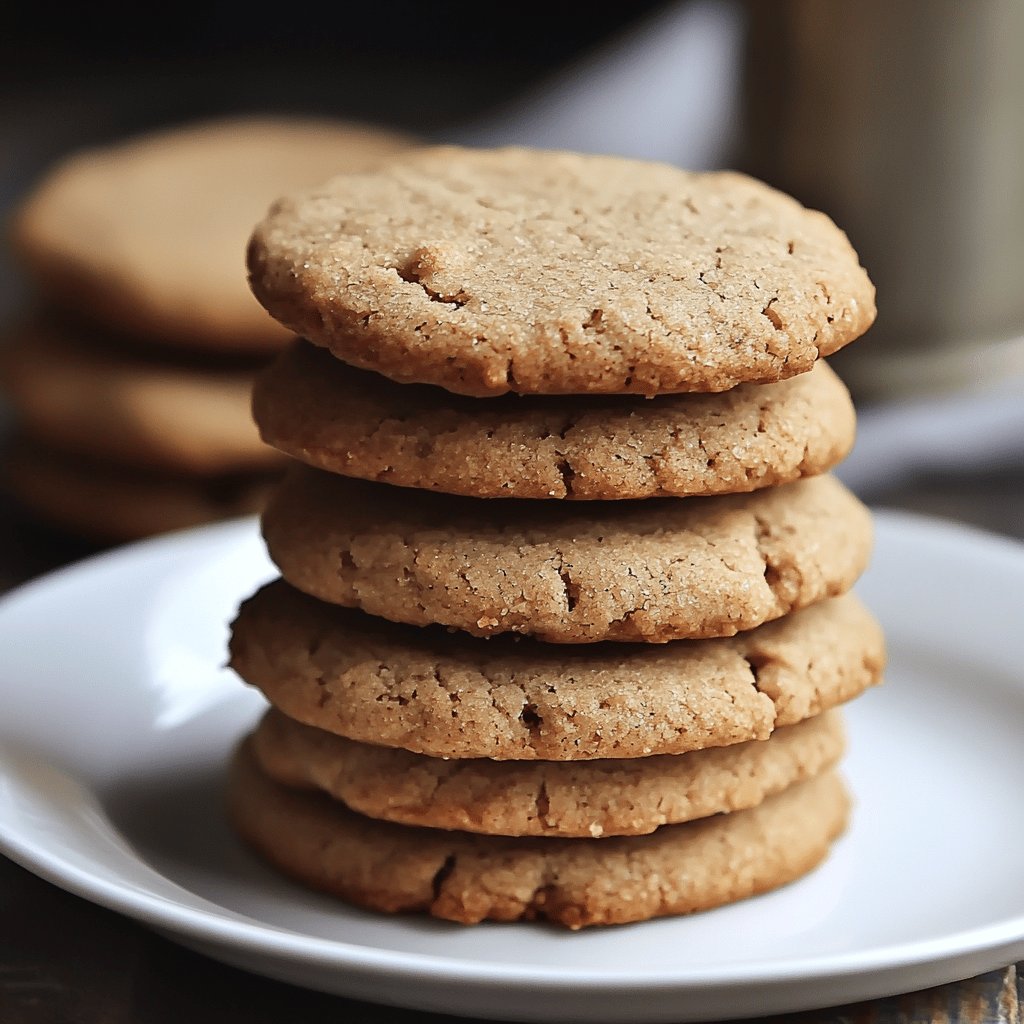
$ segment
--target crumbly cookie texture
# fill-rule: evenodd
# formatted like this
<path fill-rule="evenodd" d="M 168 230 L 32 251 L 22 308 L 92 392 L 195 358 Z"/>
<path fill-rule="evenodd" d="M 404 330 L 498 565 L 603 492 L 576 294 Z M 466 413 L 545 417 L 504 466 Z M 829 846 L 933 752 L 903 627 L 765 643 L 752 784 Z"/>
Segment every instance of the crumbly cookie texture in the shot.
<path fill-rule="evenodd" d="M 575 760 L 673 754 L 767 738 L 775 727 L 794 724 L 850 699 L 879 681 L 886 657 L 880 627 L 853 595 L 832 599 L 735 637 L 659 645 L 609 644 L 555 647 L 528 639 L 501 637 L 486 641 L 438 629 L 420 629 L 394 624 L 311 599 L 277 580 L 243 603 L 231 630 L 230 665 L 289 718 L 362 742 L 401 748 L 433 757 L 527 760 Z"/>
<path fill-rule="evenodd" d="M 484 396 L 505 393 L 659 393 L 725 390 L 743 382 L 769 382 L 800 374 L 865 331 L 875 318 L 874 289 L 844 234 L 825 216 L 749 177 L 729 172 L 694 174 L 670 166 L 613 157 L 513 148 L 490 150 L 431 147 L 390 162 L 376 174 L 344 175 L 315 190 L 279 201 L 251 237 L 248 260 L 251 285 L 258 299 L 280 322 L 346 361 L 404 382 L 432 383 L 462 394 Z"/>
<path fill-rule="evenodd" d="M 83 329 L 37 321 L 21 325 L 0 346 L 0 386 L 16 412 L 22 428 L 35 439 L 70 453 L 107 460 L 136 468 L 202 476 L 244 471 L 271 470 L 284 465 L 281 454 L 261 441 L 250 416 L 250 401 L 255 371 L 254 367 L 152 357 L 149 353 L 104 344 Z"/>
<path fill-rule="evenodd" d="M 399 749 L 356 742 L 298 723 L 273 709 L 267 712 L 253 736 L 253 752 L 260 767 L 269 777 L 294 788 L 317 788 L 368 817 L 410 825 L 510 836 L 539 835 L 578 837 L 649 834 L 659 827 L 753 807 L 769 797 L 834 765 L 843 751 L 843 732 L 838 709 L 775 732 L 769 739 L 676 755 L 658 755 L 634 759 L 578 761 L 498 761 L 487 759 L 456 760 L 427 757 Z"/>
<path fill-rule="evenodd" d="M 714 395 L 670 395 L 648 400 L 634 396 L 540 397 L 511 395 L 487 400 L 464 398 L 434 387 L 396 384 L 380 375 L 356 369 L 302 340 L 281 354 L 257 379 L 252 408 L 263 439 L 288 455 L 319 468 L 349 476 L 476 497 L 615 499 L 736 493 L 777 485 L 826 471 L 848 454 L 855 436 L 855 411 L 845 386 L 823 360 L 807 373 L 775 384 L 745 385 Z"/>
<path fill-rule="evenodd" d="M 296 879 L 355 904 L 386 912 L 425 911 L 436 917 L 467 924 L 491 920 L 543 919 L 574 929 L 592 925 L 624 923 L 706 909 L 772 889 L 802 876 L 824 858 L 830 843 L 845 827 L 850 801 L 840 780 L 832 771 L 792 787 L 751 809 L 690 823 L 664 826 L 651 835 L 594 839 L 498 837 L 398 825 L 361 816 L 322 795 L 287 789 L 263 775 L 246 744 L 233 761 L 228 790 L 230 816 L 237 832 L 265 858 Z"/>
<path fill-rule="evenodd" d="M 149 133 L 114 145 L 76 153 L 57 165 L 24 200 L 13 221 L 12 242 L 43 298 L 86 315 L 101 325 L 141 340 L 149 339 L 201 349 L 266 351 L 280 348 L 291 336 L 254 301 L 245 281 L 244 253 L 252 226 L 282 193 L 310 186 L 341 171 L 366 170 L 410 143 L 407 139 L 374 129 L 335 121 L 282 118 L 228 118 Z"/>
<path fill-rule="evenodd" d="M 270 500 L 262 521 L 269 554 L 289 582 L 312 596 L 418 626 L 437 623 L 483 636 L 504 632 L 528 633 L 554 643 L 584 643 L 607 639 L 654 642 L 691 637 L 728 636 L 847 590 L 865 568 L 871 548 L 871 520 L 867 509 L 833 477 L 819 476 L 743 495 L 579 504 L 462 498 L 354 480 L 295 465 Z"/>
<path fill-rule="evenodd" d="M 208 478 L 194 478 L 137 471 L 112 462 L 84 459 L 18 437 L 4 452 L 0 473 L 5 488 L 20 504 L 53 525 L 101 542 L 127 541 L 261 511 L 272 485 L 272 477 L 250 473 Z"/>

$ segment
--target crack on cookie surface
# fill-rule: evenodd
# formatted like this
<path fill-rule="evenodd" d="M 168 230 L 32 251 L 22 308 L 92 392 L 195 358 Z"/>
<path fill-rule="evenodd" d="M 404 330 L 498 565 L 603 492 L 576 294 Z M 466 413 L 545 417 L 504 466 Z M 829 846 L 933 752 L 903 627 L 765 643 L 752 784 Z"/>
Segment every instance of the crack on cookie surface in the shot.
<path fill-rule="evenodd" d="M 536 704 L 532 703 L 528 703 L 522 709 L 519 716 L 520 721 L 526 726 L 531 735 L 535 735 L 539 732 L 543 722 L 543 718 L 540 714 Z"/>
<path fill-rule="evenodd" d="M 766 665 L 770 659 L 764 655 L 748 651 L 741 655 L 743 660 L 749 668 L 752 678 L 752 683 L 755 689 L 760 693 L 766 693 L 760 683 L 760 675 L 762 670 Z M 767 694 L 771 699 L 771 694 Z"/>
<path fill-rule="evenodd" d="M 571 496 L 573 492 L 573 482 L 576 474 L 567 458 L 561 458 L 557 464 L 557 471 L 561 477 L 565 496 Z"/>
<path fill-rule="evenodd" d="M 542 779 L 537 793 L 536 802 L 536 816 L 538 820 L 546 826 L 549 826 L 548 816 L 550 812 L 550 802 L 547 781 Z"/>
<path fill-rule="evenodd" d="M 782 320 L 777 311 L 772 308 L 774 303 L 777 301 L 777 297 L 773 297 L 762 310 L 762 315 L 766 317 L 772 324 L 776 331 L 782 331 L 784 327 Z"/>
<path fill-rule="evenodd" d="M 439 899 L 445 882 L 452 874 L 456 868 L 457 859 L 454 854 L 450 854 L 445 859 L 441 866 L 434 875 L 431 882 L 433 897 L 435 901 Z"/>
<path fill-rule="evenodd" d="M 567 612 L 571 614 L 575 609 L 578 603 L 579 595 L 579 586 L 573 580 L 569 571 L 563 565 L 559 569 L 559 576 L 562 582 Z"/>
<path fill-rule="evenodd" d="M 431 287 L 425 279 L 424 269 L 420 261 L 421 257 L 403 267 L 395 268 L 397 274 L 405 282 L 416 285 L 422 290 L 430 301 L 459 309 L 466 305 L 468 298 L 462 290 L 451 295 L 446 295 Z"/>

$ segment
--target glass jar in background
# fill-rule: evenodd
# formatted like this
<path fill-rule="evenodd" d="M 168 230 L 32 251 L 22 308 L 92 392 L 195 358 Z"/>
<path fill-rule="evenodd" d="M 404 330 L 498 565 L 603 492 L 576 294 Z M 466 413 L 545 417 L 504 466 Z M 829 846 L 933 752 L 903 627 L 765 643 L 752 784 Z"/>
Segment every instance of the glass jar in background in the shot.
<path fill-rule="evenodd" d="M 777 3 L 749 0 L 744 68 L 744 168 L 831 215 L 847 232 L 878 289 L 879 320 L 866 337 L 833 360 L 858 397 L 873 400 L 987 387 L 1018 375 L 1024 389 L 1024 3 L 1014 0 L 962 3 L 955 0 L 784 0 Z"/>

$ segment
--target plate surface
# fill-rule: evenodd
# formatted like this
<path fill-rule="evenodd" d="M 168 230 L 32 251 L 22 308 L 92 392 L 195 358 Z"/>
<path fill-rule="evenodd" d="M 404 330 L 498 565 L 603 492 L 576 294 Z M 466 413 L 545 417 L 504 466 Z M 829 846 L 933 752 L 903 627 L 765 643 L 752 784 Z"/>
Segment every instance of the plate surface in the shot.
<path fill-rule="evenodd" d="M 0 850 L 44 878 L 229 963 L 298 984 L 377 1002 L 503 1019 L 677 1021 L 782 1012 L 908 991 L 973 975 L 1024 957 L 1024 822 L 1019 812 L 1024 771 L 1024 547 L 949 524 L 879 512 L 875 561 L 858 589 L 887 627 L 891 659 L 886 685 L 853 702 L 848 711 L 850 749 L 844 768 L 856 800 L 852 827 L 820 870 L 783 890 L 698 916 L 569 934 L 542 924 L 459 926 L 417 917 L 391 918 L 363 912 L 303 890 L 266 869 L 234 840 L 221 817 L 221 780 L 229 748 L 259 715 L 263 700 L 223 668 L 228 625 L 239 600 L 272 574 L 252 520 L 209 527 L 121 549 L 29 584 L 0 602 Z"/>

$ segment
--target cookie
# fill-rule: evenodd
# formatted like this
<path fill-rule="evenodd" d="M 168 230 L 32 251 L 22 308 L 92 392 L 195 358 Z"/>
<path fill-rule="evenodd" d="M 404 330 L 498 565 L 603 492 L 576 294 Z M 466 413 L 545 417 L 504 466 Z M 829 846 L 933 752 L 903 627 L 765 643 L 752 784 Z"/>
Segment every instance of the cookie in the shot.
<path fill-rule="evenodd" d="M 408 143 L 405 139 L 377 130 L 330 121 L 241 118 L 178 127 L 72 155 L 54 168 L 25 200 L 14 218 L 12 241 L 44 299 L 90 316 L 96 323 L 132 336 L 202 348 L 263 351 L 279 348 L 291 336 L 254 302 L 245 282 L 244 251 L 252 226 L 281 193 L 312 185 L 341 171 L 366 169 Z"/>
<path fill-rule="evenodd" d="M 253 753 L 265 775 L 293 788 L 317 788 L 368 817 L 410 825 L 510 836 L 541 835 L 588 837 L 647 834 L 659 827 L 755 806 L 766 798 L 835 765 L 843 750 L 843 732 L 838 710 L 778 730 L 766 741 L 754 741 L 679 755 L 660 755 L 628 760 L 544 761 L 447 760 L 414 754 L 404 750 L 356 742 L 298 723 L 271 709 L 253 734 Z"/>
<path fill-rule="evenodd" d="M 729 172 L 694 174 L 666 165 L 613 157 L 513 148 L 490 150 L 431 147 L 394 158 L 376 173 L 342 175 L 319 188 L 280 200 L 257 227 L 250 242 L 248 262 L 253 293 L 277 320 L 348 362 L 401 381 L 433 384 L 468 395 L 718 392 L 744 382 L 771 382 L 799 374 L 864 332 L 875 318 L 874 289 L 844 234 L 825 216 L 749 177 Z"/>
<path fill-rule="evenodd" d="M 228 786 L 229 813 L 236 831 L 264 857 L 289 876 L 355 904 L 385 912 L 425 911 L 436 917 L 467 924 L 488 920 L 544 919 L 574 929 L 592 925 L 624 923 L 703 910 L 776 888 L 805 874 L 826 856 L 830 843 L 845 827 L 850 801 L 840 780 L 832 771 L 793 786 L 753 808 L 684 824 L 663 826 L 651 835 L 594 839 L 499 837 L 398 825 L 365 817 L 322 795 L 289 789 L 267 778 L 257 767 L 247 743 L 234 758 Z"/>
<path fill-rule="evenodd" d="M 245 474 L 201 479 L 167 476 L 128 469 L 119 465 L 74 457 L 21 439 L 7 448 L 3 455 L 2 477 L 5 488 L 27 509 L 53 525 L 100 542 L 127 541 L 259 511 L 265 503 L 273 478 L 262 475 Z"/>
<path fill-rule="evenodd" d="M 269 501 L 262 523 L 269 553 L 289 582 L 315 597 L 414 625 L 438 623 L 482 636 L 505 632 L 528 633 L 553 643 L 583 643 L 607 639 L 655 642 L 691 637 L 728 636 L 848 589 L 865 567 L 871 548 L 871 521 L 867 509 L 835 479 L 824 475 L 745 495 L 580 504 L 461 498 L 350 479 L 295 465 Z"/>
<path fill-rule="evenodd" d="M 243 603 L 231 630 L 230 666 L 247 682 L 263 691 L 270 703 L 294 720 L 361 742 L 403 748 L 433 757 L 529 760 L 574 760 L 674 754 L 768 737 L 776 726 L 792 725 L 850 699 L 879 681 L 886 656 L 880 627 L 853 595 L 832 599 L 732 638 L 653 645 L 611 644 L 557 647 L 510 635 L 486 641 L 436 628 L 419 629 L 375 619 L 356 611 L 323 604 L 276 580 Z"/>
<path fill-rule="evenodd" d="M 827 471 L 849 453 L 855 435 L 855 411 L 845 386 L 823 361 L 808 373 L 776 384 L 746 385 L 715 395 L 673 395 L 647 400 L 633 396 L 565 398 L 509 396 L 481 401 L 427 386 L 397 385 L 382 376 L 355 369 L 306 342 L 297 342 L 259 376 L 253 398 L 253 413 L 265 441 L 291 456 L 319 468 L 349 476 L 476 497 L 620 499 L 747 492 Z"/>
<path fill-rule="evenodd" d="M 134 467 L 205 476 L 244 471 L 269 471 L 283 464 L 280 454 L 260 441 L 249 412 L 254 369 L 148 358 L 145 354 L 102 343 L 87 333 L 64 326 L 38 322 L 21 326 L 0 348 L 0 385 L 17 414 L 22 429 L 41 442 L 70 453 L 108 460 Z"/>

